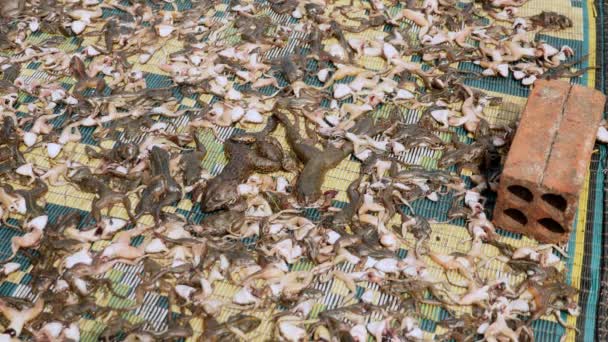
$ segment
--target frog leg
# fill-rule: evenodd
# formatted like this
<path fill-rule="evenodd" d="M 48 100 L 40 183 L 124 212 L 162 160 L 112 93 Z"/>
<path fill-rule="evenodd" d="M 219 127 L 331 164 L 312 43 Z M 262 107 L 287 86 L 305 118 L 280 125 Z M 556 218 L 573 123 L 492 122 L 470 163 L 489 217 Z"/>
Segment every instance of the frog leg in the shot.
<path fill-rule="evenodd" d="M 283 113 L 278 113 L 278 112 L 274 114 L 278 120 L 282 122 L 285 128 L 287 141 L 300 161 L 306 163 L 310 160 L 319 156 L 323 152 L 317 148 L 313 145 L 306 142 L 304 138 L 300 134 L 299 129 L 291 123 Z"/>
<path fill-rule="evenodd" d="M 554 312 L 552 312 L 554 316 L 560 325 L 561 325 L 566 329 L 572 329 L 576 331 L 576 333 L 580 333 L 580 332 L 576 326 L 570 325 L 565 322 L 561 316 L 559 311 L 555 310 L 552 311 Z"/>
<path fill-rule="evenodd" d="M 135 225 L 137 224 L 137 220 L 131 211 L 131 205 L 130 200 L 127 195 L 123 195 L 122 200 L 123 206 L 124 206 L 128 216 L 133 225 Z"/>
<path fill-rule="evenodd" d="M 100 206 L 101 199 L 96 197 L 93 201 L 92 204 L 92 208 L 91 213 L 95 221 L 99 223 L 100 221 L 101 223 L 101 204 Z"/>

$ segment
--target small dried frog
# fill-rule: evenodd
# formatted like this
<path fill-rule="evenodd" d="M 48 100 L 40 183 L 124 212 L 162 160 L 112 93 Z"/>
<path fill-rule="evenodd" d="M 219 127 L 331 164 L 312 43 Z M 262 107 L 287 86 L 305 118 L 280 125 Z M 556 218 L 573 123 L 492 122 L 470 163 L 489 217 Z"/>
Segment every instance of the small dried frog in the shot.
<path fill-rule="evenodd" d="M 321 188 L 327 172 L 335 167 L 343 160 L 354 151 L 354 145 L 349 141 L 344 142 L 340 148 L 328 143 L 322 151 L 311 142 L 301 136 L 298 121 L 294 124 L 288 119 L 286 115 L 280 112 L 275 112 L 274 116 L 282 123 L 286 130 L 286 138 L 288 143 L 297 157 L 303 164 L 304 166 L 297 179 L 295 189 L 295 196 L 299 203 L 305 205 L 315 203 L 322 195 Z M 373 136 L 385 130 L 391 124 L 387 120 L 374 125 L 372 118 L 364 117 L 357 122 L 351 131 L 356 134 L 365 134 Z"/>
<path fill-rule="evenodd" d="M 201 202 L 201 209 L 207 212 L 227 208 L 236 203 L 239 198 L 237 191 L 237 186 L 247 180 L 250 175 L 256 172 L 267 173 L 275 172 L 285 168 L 288 162 L 278 141 L 269 135 L 277 126 L 277 121 L 271 117 L 263 130 L 256 133 L 243 133 L 232 136 L 224 143 L 224 153 L 229 161 L 220 174 L 209 181 L 203 195 Z"/>

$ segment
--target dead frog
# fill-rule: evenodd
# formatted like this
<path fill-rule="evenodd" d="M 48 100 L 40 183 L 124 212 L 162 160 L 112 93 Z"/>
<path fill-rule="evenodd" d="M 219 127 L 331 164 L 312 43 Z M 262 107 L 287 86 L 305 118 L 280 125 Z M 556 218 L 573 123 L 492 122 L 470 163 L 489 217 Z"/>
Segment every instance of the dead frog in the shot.
<path fill-rule="evenodd" d="M 407 149 L 422 146 L 426 146 L 432 149 L 442 149 L 445 143 L 434 133 L 430 130 L 418 124 L 404 124 L 399 121 L 392 131 L 388 134 L 393 140 L 402 144 Z"/>
<path fill-rule="evenodd" d="M 444 286 L 439 286 L 443 283 L 432 282 L 414 278 L 407 279 L 399 279 L 398 281 L 390 282 L 380 287 L 382 291 L 398 297 L 402 297 L 407 294 L 410 297 L 415 298 L 417 304 L 435 305 L 439 306 L 444 304 L 449 305 L 454 304 L 450 301 L 448 293 Z M 430 292 L 431 298 L 427 297 Z"/>
<path fill-rule="evenodd" d="M 277 121 L 272 116 L 263 130 L 256 133 L 245 133 L 234 135 L 224 143 L 224 153 L 229 161 L 220 174 L 209 181 L 201 199 L 201 209 L 206 212 L 228 208 L 236 203 L 239 198 L 237 186 L 247 180 L 250 175 L 256 172 L 267 173 L 275 172 L 288 167 L 288 161 L 285 157 L 280 143 L 274 137 L 268 136 L 277 126 Z"/>
<path fill-rule="evenodd" d="M 220 323 L 214 318 L 210 316 L 204 319 L 204 332 L 199 341 L 232 341 L 237 339 L 237 334 L 233 331 L 238 331 L 243 334 L 246 334 L 256 329 L 260 325 L 261 321 L 258 317 L 242 314 L 237 314 L 232 316 L 224 323 Z"/>
<path fill-rule="evenodd" d="M 484 323 L 484 316 L 480 317 L 466 313 L 457 318 L 453 317 L 447 318 L 437 323 L 447 331 L 439 336 L 439 340 L 444 341 L 454 340 L 458 342 L 471 341 L 475 340 L 475 336 L 477 335 L 477 330 L 480 325 Z"/>
<path fill-rule="evenodd" d="M 116 163 L 121 163 L 134 161 L 138 154 L 138 148 L 135 144 L 131 143 L 119 143 L 111 149 L 102 149 L 98 152 L 93 149 L 92 147 L 88 146 L 85 147 L 85 152 L 89 157 L 94 158 L 102 159 L 109 162 Z"/>
<path fill-rule="evenodd" d="M 360 186 L 362 177 L 359 177 L 351 183 L 348 187 L 346 191 L 349 199 L 349 203 L 337 213 L 332 216 L 327 217 L 323 223 L 329 228 L 341 227 L 341 228 L 351 224 L 352 221 L 359 208 L 363 202 L 363 197 L 359 191 Z"/>
<path fill-rule="evenodd" d="M 299 124 L 297 120 L 294 125 L 283 113 L 275 112 L 274 116 L 284 125 L 286 132 L 286 138 L 288 143 L 297 157 L 303 164 L 304 166 L 296 180 L 295 193 L 296 198 L 300 204 L 306 205 L 314 203 L 322 196 L 321 188 L 327 172 L 335 167 L 354 151 L 353 144 L 349 141 L 344 142 L 341 147 L 337 147 L 331 144 L 326 144 L 325 148 L 321 150 L 314 145 L 314 143 L 304 138 L 300 135 Z M 351 131 L 356 134 L 373 136 L 378 134 L 385 130 L 391 124 L 387 120 L 374 125 L 372 118 L 364 117 L 357 122 Z"/>
<path fill-rule="evenodd" d="M 476 140 L 470 144 L 466 144 L 459 142 L 456 135 L 452 136 L 452 141 L 455 147 L 454 149 L 444 152 L 438 163 L 439 168 L 446 168 L 455 165 L 460 167 L 465 166 L 472 166 L 476 168 L 487 159 L 489 163 L 496 163 L 497 159 L 497 147 L 504 145 L 505 139 L 497 135 L 491 130 L 487 121 L 481 120 L 475 134 Z"/>
<path fill-rule="evenodd" d="M 448 210 L 447 215 L 449 221 L 460 219 L 465 219 L 472 214 L 472 210 L 463 204 L 464 195 L 460 196 L 456 196 L 451 200 L 451 204 Z"/>
<path fill-rule="evenodd" d="M 564 15 L 555 12 L 549 11 L 550 12 L 544 11 L 539 14 L 529 17 L 529 19 L 534 27 L 540 27 L 547 30 L 555 30 L 566 29 L 572 27 L 573 23 L 571 19 Z"/>
<path fill-rule="evenodd" d="M 367 224 L 359 224 L 356 228 L 356 234 L 351 236 L 345 234 L 343 238 L 336 243 L 334 248 L 337 252 L 340 248 L 344 248 L 353 254 L 362 257 L 371 257 L 376 259 L 389 258 L 394 256 L 394 253 L 379 246 L 378 242 L 380 238 L 376 229 L 374 226 Z M 356 223 L 359 221 L 355 221 L 352 223 Z"/>
<path fill-rule="evenodd" d="M 299 1 L 295 0 L 269 0 L 270 6 L 271 9 L 278 14 L 287 14 L 291 13 L 296 9 L 299 4 Z"/>
<path fill-rule="evenodd" d="M 103 78 L 89 77 L 86 71 L 86 68 L 83 61 L 79 57 L 75 56 L 70 60 L 70 70 L 73 76 L 77 81 L 74 87 L 73 91 L 74 95 L 81 98 L 84 97 L 83 93 L 86 89 L 91 88 L 95 90 L 94 95 L 101 95 L 106 86 L 106 82 Z"/>
<path fill-rule="evenodd" d="M 45 196 L 48 190 L 48 186 L 44 182 L 37 178 L 34 183 L 34 187 L 30 189 L 19 189 L 14 192 L 19 195 L 25 199 L 26 209 L 26 218 L 30 218 L 40 216 L 45 214 L 45 209 L 36 202 Z"/>
<path fill-rule="evenodd" d="M 387 19 L 385 15 L 381 13 L 377 14 L 373 14 L 362 18 L 361 17 L 353 16 L 349 13 L 349 8 L 348 6 L 345 8 L 340 10 L 341 14 L 347 18 L 351 21 L 355 21 L 360 24 L 355 26 L 344 27 L 342 30 L 351 33 L 360 33 L 369 29 L 379 27 L 384 25 L 387 23 Z"/>
<path fill-rule="evenodd" d="M 26 163 L 26 161 L 21 151 L 19 151 L 19 143 L 9 144 L 0 146 L 0 175 L 7 175 L 10 177 L 14 177 L 15 174 L 12 172 L 18 167 Z"/>
<path fill-rule="evenodd" d="M 136 207 L 135 212 L 135 217 L 138 218 L 147 213 L 151 213 L 156 222 L 159 223 L 162 208 L 172 204 L 180 200 L 182 196 L 182 190 L 180 186 L 171 175 L 169 167 L 170 159 L 170 153 L 163 149 L 156 146 L 150 151 L 150 179 L 148 182 L 147 187 L 143 190 L 140 201 Z"/>
<path fill-rule="evenodd" d="M 182 174 L 183 182 L 185 186 L 193 186 L 199 181 L 201 176 L 202 168 L 201 164 L 207 153 L 205 146 L 201 143 L 197 135 L 193 131 L 192 137 L 195 142 L 196 146 L 196 150 L 190 150 L 183 152 L 180 158 L 179 164 Z"/>
<path fill-rule="evenodd" d="M 20 15 L 25 8 L 26 4 L 26 1 L 2 1 L 0 4 L 0 15 L 4 18 L 14 18 Z"/>
<path fill-rule="evenodd" d="M 518 292 L 524 296 L 530 298 L 531 306 L 530 311 L 531 315 L 527 319 L 528 325 L 533 321 L 545 316 L 552 314 L 563 327 L 569 328 L 573 328 L 562 319 L 560 312 L 567 311 L 572 315 L 577 315 L 579 308 L 576 302 L 578 295 L 578 290 L 562 281 L 549 281 L 542 283 L 528 279 L 520 285 Z"/>
<path fill-rule="evenodd" d="M 189 317 L 183 317 L 179 319 L 170 319 L 171 315 L 167 315 L 167 322 L 168 320 L 167 328 L 159 332 L 145 329 L 143 324 L 139 326 L 131 332 L 128 335 L 124 341 L 156 341 L 154 340 L 166 341 L 190 338 L 193 334 L 193 330 L 189 324 Z"/>
<path fill-rule="evenodd" d="M 410 232 L 414 237 L 416 239 L 415 250 L 416 255 L 419 256 L 428 252 L 428 242 L 431 236 L 432 230 L 431 226 L 427 219 L 421 216 L 415 215 L 411 217 L 400 211 L 399 212 L 402 222 L 402 228 L 406 227 L 405 231 Z"/>
<path fill-rule="evenodd" d="M 205 217 L 197 227 L 194 233 L 203 234 L 209 233 L 211 235 L 217 235 L 222 236 L 229 232 L 238 232 L 245 222 L 245 216 L 244 212 L 232 209 L 234 210 L 227 210 Z"/>
<path fill-rule="evenodd" d="M 93 200 L 91 213 L 96 222 L 101 222 L 101 210 L 105 208 L 111 209 L 116 203 L 121 203 L 123 204 L 132 223 L 136 225 L 136 219 L 131 212 L 131 205 L 127 194 L 114 191 L 103 181 L 92 173 L 88 167 L 78 167 L 69 178 L 80 190 L 84 192 L 96 194 L 96 196 Z"/>

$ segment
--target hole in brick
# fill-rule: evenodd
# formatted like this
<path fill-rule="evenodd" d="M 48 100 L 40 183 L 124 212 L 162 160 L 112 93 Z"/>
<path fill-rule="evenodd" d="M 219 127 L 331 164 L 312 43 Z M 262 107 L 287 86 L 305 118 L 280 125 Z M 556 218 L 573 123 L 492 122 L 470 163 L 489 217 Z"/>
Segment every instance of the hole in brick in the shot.
<path fill-rule="evenodd" d="M 504 210 L 504 214 L 508 216 L 522 225 L 526 225 L 528 221 L 524 213 L 523 213 L 519 210 L 513 208 L 509 208 L 509 209 Z"/>
<path fill-rule="evenodd" d="M 567 202 L 565 198 L 563 196 L 555 194 L 545 194 L 541 196 L 543 200 L 552 206 L 561 211 L 565 211 L 567 206 Z"/>
<path fill-rule="evenodd" d="M 560 234 L 565 233 L 565 229 L 556 221 L 550 218 L 544 218 L 539 220 L 538 219 L 538 223 L 550 231 L 555 233 L 559 233 Z"/>
<path fill-rule="evenodd" d="M 516 196 L 524 200 L 524 201 L 531 202 L 533 198 L 533 195 L 531 191 L 525 187 L 517 185 L 513 185 L 508 187 L 508 190 Z"/>

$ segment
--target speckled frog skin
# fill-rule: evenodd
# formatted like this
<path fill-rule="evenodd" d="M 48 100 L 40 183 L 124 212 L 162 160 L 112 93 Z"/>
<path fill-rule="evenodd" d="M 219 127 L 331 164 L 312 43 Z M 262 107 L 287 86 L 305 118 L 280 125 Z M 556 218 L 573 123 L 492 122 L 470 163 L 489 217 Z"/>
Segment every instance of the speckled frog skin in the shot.
<path fill-rule="evenodd" d="M 328 143 L 323 150 L 315 147 L 313 143 L 309 142 L 300 135 L 298 127 L 291 122 L 283 113 L 276 112 L 274 115 L 284 126 L 286 130 L 286 137 L 288 143 L 297 157 L 304 165 L 296 181 L 295 196 L 300 204 L 311 204 L 317 201 L 322 195 L 321 188 L 327 172 L 335 167 L 343 160 L 354 151 L 354 147 L 352 143 L 348 141 L 338 148 Z M 366 134 L 370 136 L 376 135 L 390 125 L 390 121 L 384 121 L 374 125 L 373 120 L 367 117 L 358 121 L 352 131 L 358 134 Z"/>
<path fill-rule="evenodd" d="M 277 128 L 277 122 L 272 116 L 263 130 L 256 133 L 242 133 L 229 138 L 224 144 L 224 153 L 229 161 L 220 174 L 209 182 L 203 194 L 200 207 L 206 212 L 229 208 L 238 198 L 237 185 L 245 181 L 254 172 L 270 173 L 282 170 L 284 159 L 283 152 L 279 142 L 275 138 L 268 135 Z"/>

